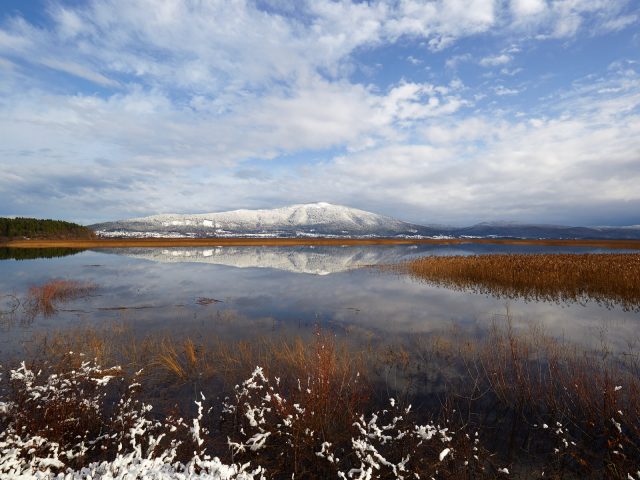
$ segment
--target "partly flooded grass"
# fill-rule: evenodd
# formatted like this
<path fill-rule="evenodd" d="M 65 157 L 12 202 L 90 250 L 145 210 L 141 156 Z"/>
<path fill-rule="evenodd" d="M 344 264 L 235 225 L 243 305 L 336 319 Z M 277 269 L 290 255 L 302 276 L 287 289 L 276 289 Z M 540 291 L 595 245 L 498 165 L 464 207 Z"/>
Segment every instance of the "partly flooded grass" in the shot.
<path fill-rule="evenodd" d="M 59 304 L 87 296 L 96 291 L 97 287 L 94 283 L 65 279 L 54 279 L 43 284 L 34 286 L 29 289 L 25 302 L 25 309 L 28 315 L 34 317 L 40 314 L 46 316 L 50 316 L 56 313 Z"/>
<path fill-rule="evenodd" d="M 608 254 L 502 254 L 463 256 L 433 256 L 416 259 L 400 266 L 401 270 L 409 272 L 412 276 L 439 286 L 508 298 L 522 298 L 528 300 L 562 302 L 586 302 L 590 300 L 609 306 L 616 305 L 635 310 L 640 308 L 640 254 Z"/>
<path fill-rule="evenodd" d="M 249 333 L 240 341 L 206 332 L 205 320 L 244 328 L 230 310 L 215 311 L 217 299 L 194 294 L 192 301 L 197 312 L 207 311 L 200 333 L 180 328 L 179 317 L 168 331 L 140 332 L 139 318 L 107 324 L 87 313 L 86 326 L 52 332 L 64 322 L 53 322 L 46 333 L 33 334 L 22 355 L 15 356 L 0 367 L 0 477 L 35 476 L 165 478 L 366 478 L 609 478 L 638 480 L 640 460 L 640 347 L 630 338 L 626 349 L 610 348 L 604 335 L 595 350 L 551 335 L 534 322 L 527 328 L 515 326 L 509 309 L 489 325 L 477 323 L 464 330 L 464 321 L 436 333 L 368 336 L 363 329 L 298 328 L 297 335 Z M 636 308 L 638 255 L 613 255 L 468 256 L 469 270 L 456 257 L 423 259 L 442 267 L 429 270 L 447 286 L 518 298 L 579 301 L 592 297 L 605 304 Z M 34 286 L 25 296 L 5 295 L 1 310 L 10 312 L 32 306 L 37 315 L 49 316 L 64 303 L 91 294 L 96 286 L 85 281 L 57 280 Z"/>
<path fill-rule="evenodd" d="M 0 472 L 81 470 L 104 474 L 132 468 L 152 476 L 156 471 L 206 473 L 212 478 L 381 478 L 492 478 L 509 475 L 515 478 L 635 478 L 640 459 L 640 354 L 637 348 L 615 354 L 605 347 L 590 351 L 548 336 L 542 329 L 516 330 L 509 313 L 478 338 L 460 330 L 369 345 L 319 329 L 309 337 L 271 338 L 231 342 L 212 337 L 178 339 L 155 335 L 137 339 L 124 325 L 71 331 L 39 338 L 25 354 L 27 362 L 4 369 L 1 404 L 4 433 L 0 434 Z"/>
<path fill-rule="evenodd" d="M 0 293 L 0 326 L 8 327 L 16 322 L 24 326 L 31 324 L 37 316 L 50 317 L 55 315 L 63 304 L 93 295 L 98 288 L 96 284 L 92 282 L 66 279 L 53 279 L 41 284 L 31 286 L 24 295 Z"/>

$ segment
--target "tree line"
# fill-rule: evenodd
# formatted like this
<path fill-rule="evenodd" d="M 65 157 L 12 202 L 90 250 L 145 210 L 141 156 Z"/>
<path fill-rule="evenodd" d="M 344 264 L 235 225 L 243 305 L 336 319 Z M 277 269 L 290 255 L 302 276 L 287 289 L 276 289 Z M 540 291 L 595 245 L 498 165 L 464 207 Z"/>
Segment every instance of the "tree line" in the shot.
<path fill-rule="evenodd" d="M 0 217 L 0 238 L 8 239 L 25 238 L 50 239 L 92 238 L 95 236 L 94 232 L 90 229 L 81 225 L 70 222 L 58 220 L 27 218 L 22 217 L 10 218 Z"/>

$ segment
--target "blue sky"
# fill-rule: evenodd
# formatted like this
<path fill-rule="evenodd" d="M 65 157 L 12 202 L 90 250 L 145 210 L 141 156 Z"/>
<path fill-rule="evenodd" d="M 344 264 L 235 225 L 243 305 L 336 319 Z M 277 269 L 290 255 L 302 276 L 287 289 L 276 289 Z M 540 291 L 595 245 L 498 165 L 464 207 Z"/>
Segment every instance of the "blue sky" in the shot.
<path fill-rule="evenodd" d="M 208 212 L 239 208 L 263 208 L 318 201 L 348 205 L 420 223 L 465 224 L 495 220 L 591 225 L 640 224 L 640 5 L 634 0 L 514 0 L 260 1 L 117 0 L 73 1 L 4 0 L 0 5 L 0 214 L 62 218 L 86 223 L 158 213 Z"/>

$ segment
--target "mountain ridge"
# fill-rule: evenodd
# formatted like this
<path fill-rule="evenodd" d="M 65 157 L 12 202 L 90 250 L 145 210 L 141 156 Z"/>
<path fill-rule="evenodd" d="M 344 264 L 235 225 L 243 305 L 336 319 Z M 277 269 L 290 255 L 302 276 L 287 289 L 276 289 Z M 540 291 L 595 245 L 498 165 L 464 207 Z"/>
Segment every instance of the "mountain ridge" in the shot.
<path fill-rule="evenodd" d="M 89 225 L 99 236 L 140 238 L 149 237 L 268 237 L 278 238 L 297 237 L 366 237 L 437 238 L 441 237 L 456 238 L 510 238 L 533 239 L 640 239 L 640 230 L 629 227 L 575 227 L 558 225 L 528 224 L 513 222 L 484 222 L 466 227 L 427 226 L 406 222 L 390 217 L 350 207 L 321 202 L 298 204 L 272 209 L 243 209 L 221 212 L 194 214 L 160 214 Z"/>

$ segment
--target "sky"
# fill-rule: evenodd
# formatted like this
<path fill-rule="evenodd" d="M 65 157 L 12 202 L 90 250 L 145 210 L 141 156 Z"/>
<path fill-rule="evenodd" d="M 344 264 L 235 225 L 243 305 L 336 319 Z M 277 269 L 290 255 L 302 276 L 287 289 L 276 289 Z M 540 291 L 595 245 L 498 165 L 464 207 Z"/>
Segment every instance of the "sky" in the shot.
<path fill-rule="evenodd" d="M 287 0 L 1 0 L 0 5 L 0 215 L 66 219 L 84 224 L 161 213 L 202 213 L 244 208 L 266 208 L 321 201 L 350 206 L 422 224 L 466 225 L 495 220 L 573 225 L 640 225 L 640 2 L 633 0 L 383 0 L 375 1 Z"/>

